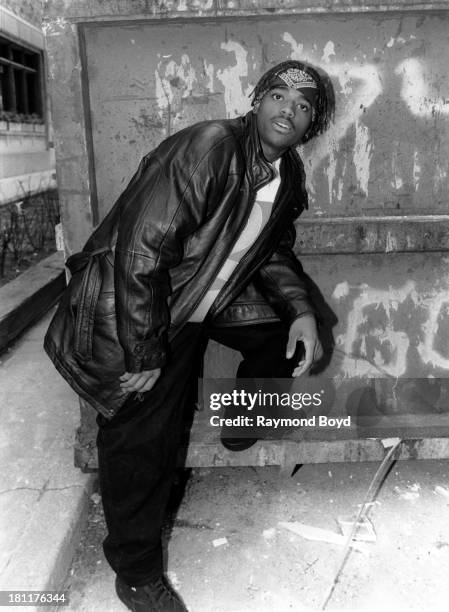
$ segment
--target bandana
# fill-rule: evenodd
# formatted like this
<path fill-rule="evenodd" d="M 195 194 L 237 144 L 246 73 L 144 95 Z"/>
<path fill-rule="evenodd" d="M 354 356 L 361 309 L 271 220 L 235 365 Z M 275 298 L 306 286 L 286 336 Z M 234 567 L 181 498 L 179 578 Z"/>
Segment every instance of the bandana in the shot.
<path fill-rule="evenodd" d="M 285 71 L 277 75 L 287 86 L 296 89 L 310 88 L 317 89 L 318 87 L 316 82 L 310 74 L 303 70 L 296 68 L 290 68 Z"/>
<path fill-rule="evenodd" d="M 318 92 L 318 85 L 315 79 L 306 71 L 298 68 L 289 68 L 286 70 L 273 74 L 272 78 L 265 88 L 258 92 L 257 99 L 253 100 L 253 105 L 258 102 L 260 102 L 267 92 L 273 88 L 280 86 L 293 88 L 297 90 L 302 90 L 303 95 L 307 98 L 309 102 L 313 105 Z"/>

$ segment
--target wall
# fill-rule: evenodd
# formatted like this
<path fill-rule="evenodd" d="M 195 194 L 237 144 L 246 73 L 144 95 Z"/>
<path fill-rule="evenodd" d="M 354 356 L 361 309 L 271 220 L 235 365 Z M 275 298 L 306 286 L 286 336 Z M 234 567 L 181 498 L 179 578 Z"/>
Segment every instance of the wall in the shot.
<path fill-rule="evenodd" d="M 50 55 L 60 184 L 68 252 L 78 249 L 128 181 L 140 157 L 171 132 L 196 120 L 241 114 L 249 108 L 248 95 L 262 70 L 287 57 L 302 57 L 329 72 L 337 98 L 336 122 L 327 136 L 303 148 L 311 200 L 311 210 L 298 221 L 296 249 L 308 273 L 320 289 L 316 296 L 327 321 L 325 332 L 330 358 L 325 374 L 339 380 L 365 380 L 369 377 L 446 377 L 449 373 L 447 338 L 449 277 L 447 269 L 449 241 L 448 208 L 449 101 L 447 52 L 449 16 L 447 2 L 332 2 L 306 1 L 268 2 L 226 1 L 217 6 L 209 2 L 129 2 L 122 0 L 79 2 L 76 7 L 62 0 L 49 2 L 45 28 Z M 222 374 L 228 374 L 231 359 L 215 346 L 209 362 L 217 364 Z"/>
<path fill-rule="evenodd" d="M 2 6 L 18 17 L 19 17 L 28 23 L 34 25 L 35 27 L 40 28 L 42 23 L 43 9 L 43 2 L 40 0 L 2 0 Z"/>
<path fill-rule="evenodd" d="M 104 214 L 130 177 L 140 157 L 170 133 L 202 119 L 237 116 L 250 110 L 248 96 L 260 75 L 266 68 L 286 58 L 302 58 L 327 71 L 334 82 L 338 106 L 335 123 L 329 133 L 304 149 L 311 204 L 310 217 L 423 214 L 441 214 L 447 212 L 449 137 L 449 85 L 445 58 L 449 18 L 440 16 L 396 15 L 304 16 L 222 22 L 90 26 L 85 32 L 91 115 L 94 134 L 94 152 L 100 213 Z M 118 174 L 110 179 L 110 164 L 118 168 Z"/>

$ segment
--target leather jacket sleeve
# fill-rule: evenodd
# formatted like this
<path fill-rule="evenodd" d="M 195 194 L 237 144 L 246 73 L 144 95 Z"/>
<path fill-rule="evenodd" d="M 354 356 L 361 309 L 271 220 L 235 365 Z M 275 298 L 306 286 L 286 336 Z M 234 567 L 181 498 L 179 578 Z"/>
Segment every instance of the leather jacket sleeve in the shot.
<path fill-rule="evenodd" d="M 115 282 L 117 329 L 119 340 L 125 354 L 126 371 L 137 372 L 161 367 L 166 363 L 168 346 L 167 333 L 170 323 L 170 314 L 168 300 L 171 293 L 170 270 L 182 262 L 184 239 L 198 228 L 207 213 L 208 202 L 216 200 L 223 187 L 218 175 L 226 177 L 226 172 L 219 173 L 213 165 L 223 164 L 223 156 L 215 150 L 213 155 L 203 141 L 203 149 L 190 151 L 190 164 L 186 164 L 186 153 L 180 146 L 168 162 L 163 152 L 154 151 L 143 160 L 144 170 L 139 173 L 139 178 L 127 192 L 121 207 L 115 255 Z M 220 144 L 208 142 L 211 147 L 220 150 Z"/>
<path fill-rule="evenodd" d="M 290 222 L 271 258 L 259 268 L 255 281 L 256 285 L 280 318 L 290 324 L 295 319 L 306 314 L 316 314 L 311 303 L 307 286 L 307 277 L 303 270 L 302 266 L 293 252 L 296 236 L 294 224 Z"/>
<path fill-rule="evenodd" d="M 166 347 L 165 334 L 169 324 L 169 315 L 166 301 L 170 291 L 168 269 L 177 262 L 180 255 L 180 248 L 172 222 L 172 211 L 168 204 L 169 196 L 163 185 L 162 169 L 156 159 L 146 159 L 141 165 L 146 163 L 146 170 L 140 173 L 140 178 L 128 192 L 121 211 L 115 253 L 115 293 L 118 337 L 125 354 L 126 371 L 133 372 L 158 368 L 164 364 L 166 359 Z M 147 212 L 149 206 L 154 210 L 153 215 Z"/>

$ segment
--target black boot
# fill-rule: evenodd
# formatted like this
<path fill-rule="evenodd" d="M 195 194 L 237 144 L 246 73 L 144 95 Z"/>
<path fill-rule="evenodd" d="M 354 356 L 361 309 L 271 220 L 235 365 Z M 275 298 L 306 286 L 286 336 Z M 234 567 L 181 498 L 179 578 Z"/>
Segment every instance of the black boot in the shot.
<path fill-rule="evenodd" d="M 225 437 L 221 436 L 220 440 L 223 446 L 228 450 L 236 452 L 246 450 L 253 446 L 257 442 L 257 438 L 239 438 Z"/>
<path fill-rule="evenodd" d="M 115 584 L 117 594 L 120 599 L 128 608 L 134 612 L 188 612 L 187 609 L 179 596 L 169 583 L 167 579 L 163 576 L 152 582 L 143 586 L 133 587 L 129 586 L 117 576 Z"/>

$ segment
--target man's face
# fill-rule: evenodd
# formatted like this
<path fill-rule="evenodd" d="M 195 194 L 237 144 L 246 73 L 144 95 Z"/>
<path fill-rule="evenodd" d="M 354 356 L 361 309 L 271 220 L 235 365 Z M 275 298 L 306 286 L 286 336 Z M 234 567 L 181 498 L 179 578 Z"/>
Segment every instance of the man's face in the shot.
<path fill-rule="evenodd" d="M 312 120 L 314 93 L 310 90 L 306 91 L 297 90 L 286 86 L 276 86 L 265 94 L 260 103 L 255 108 L 258 132 L 263 152 L 266 159 L 271 162 L 279 158 L 285 150 L 300 143 L 311 124 Z"/>

